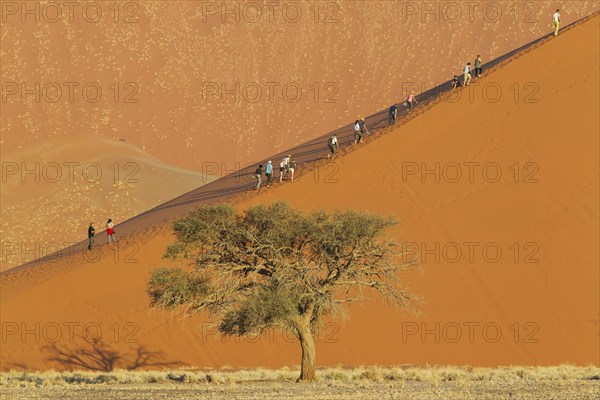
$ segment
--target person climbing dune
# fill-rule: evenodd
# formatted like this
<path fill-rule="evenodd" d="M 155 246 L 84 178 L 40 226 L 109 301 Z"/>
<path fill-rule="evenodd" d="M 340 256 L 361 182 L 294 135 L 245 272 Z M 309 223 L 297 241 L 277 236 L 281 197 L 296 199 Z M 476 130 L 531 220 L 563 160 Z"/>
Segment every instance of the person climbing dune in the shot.
<path fill-rule="evenodd" d="M 255 171 L 255 178 L 257 179 L 257 183 L 255 188 L 256 190 L 260 189 L 262 182 L 263 165 L 261 164 L 260 164 Z"/>
<path fill-rule="evenodd" d="M 106 226 L 106 228 L 108 239 L 108 243 L 111 243 L 111 239 L 113 243 L 116 242 L 114 226 L 112 219 L 108 219 Z"/>
<path fill-rule="evenodd" d="M 463 72 L 464 79 L 463 82 L 463 86 L 469 86 L 470 82 L 472 78 L 471 73 L 471 64 L 469 61 L 465 66 Z"/>
<path fill-rule="evenodd" d="M 370 133 L 365 123 L 365 119 L 364 117 L 360 119 L 359 118 L 359 123 L 361 132 L 364 138 L 364 135 L 370 135 Z"/>
<path fill-rule="evenodd" d="M 554 34 L 555 38 L 557 36 L 559 32 L 560 22 L 560 10 L 558 9 L 556 9 L 556 11 L 553 15 L 553 20 Z"/>
<path fill-rule="evenodd" d="M 268 187 L 269 187 L 272 181 L 273 173 L 273 167 L 272 162 L 273 161 L 269 160 L 265 168 L 265 174 L 267 178 L 266 185 Z"/>
<path fill-rule="evenodd" d="M 405 102 L 408 109 L 408 112 L 409 114 L 414 107 L 414 104 L 418 104 L 418 103 L 415 97 L 414 92 L 411 92 L 408 96 Z"/>
<path fill-rule="evenodd" d="M 474 62 L 474 75 L 476 79 L 482 76 L 482 60 L 480 55 L 478 54 Z"/>
<path fill-rule="evenodd" d="M 395 123 L 396 118 L 397 114 L 397 104 L 395 103 L 390 107 L 389 112 L 389 126 L 393 126 Z"/>
<path fill-rule="evenodd" d="M 334 133 L 334 135 L 330 137 L 328 141 L 328 146 L 330 151 L 330 155 L 329 153 L 328 158 L 331 158 L 335 156 L 337 152 L 338 148 L 338 140 L 336 135 Z"/>
<path fill-rule="evenodd" d="M 363 138 L 361 129 L 360 125 L 359 120 L 356 120 L 354 126 L 354 143 L 357 144 L 362 142 L 362 138 Z"/>

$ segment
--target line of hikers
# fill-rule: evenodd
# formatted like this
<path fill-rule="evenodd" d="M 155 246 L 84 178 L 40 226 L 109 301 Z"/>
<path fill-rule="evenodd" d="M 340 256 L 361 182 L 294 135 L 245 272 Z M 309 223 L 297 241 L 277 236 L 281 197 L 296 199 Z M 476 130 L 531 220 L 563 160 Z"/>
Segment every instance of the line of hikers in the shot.
<path fill-rule="evenodd" d="M 297 163 L 289 153 L 287 156 L 283 158 L 279 165 L 279 182 L 283 182 L 284 178 L 293 182 L 295 172 L 297 168 Z M 260 189 L 262 182 L 263 170 L 266 177 L 266 187 L 270 187 L 270 185 L 273 179 L 274 175 L 273 165 L 271 159 L 267 163 L 266 167 L 260 164 L 255 171 L 255 178 L 257 179 L 257 183 L 255 189 Z"/>
<path fill-rule="evenodd" d="M 472 67 L 468 61 L 463 69 L 463 79 L 462 83 L 456 74 L 451 81 L 451 87 L 453 90 L 459 87 L 469 86 L 472 79 L 477 79 L 483 76 L 483 62 L 480 54 L 477 54 Z M 366 126 L 364 118 L 360 118 L 354 122 L 354 143 L 357 144 L 363 142 L 364 136 L 371 134 Z M 285 171 L 291 171 L 291 181 L 293 181 L 293 176 L 296 165 L 294 160 L 293 167 L 289 169 L 290 154 L 280 163 L 280 182 L 284 179 Z M 328 140 L 327 144 L 330 151 L 326 158 L 331 158 L 335 156 L 339 148 L 337 135 L 333 134 Z M 411 91 L 404 102 L 402 104 L 407 108 L 409 115 L 418 103 L 416 99 L 414 91 Z M 398 104 L 394 103 L 389 109 L 389 126 L 393 126 L 396 121 L 398 110 Z M 560 11 L 558 8 L 553 15 L 554 36 L 558 35 L 560 23 Z M 272 180 L 272 168 L 271 161 L 269 161 L 266 168 L 265 173 L 267 177 L 267 188 Z M 257 183 L 256 189 L 260 188 L 262 180 L 261 178 L 263 165 L 261 163 L 255 173 L 258 182 Z"/>
<path fill-rule="evenodd" d="M 403 104 L 407 109 L 409 114 L 413 110 L 415 106 L 418 102 L 416 99 L 414 91 L 411 91 L 407 97 Z M 397 111 L 398 107 L 397 103 L 394 103 L 389 110 L 389 126 L 393 126 L 395 123 L 397 115 Z"/>
<path fill-rule="evenodd" d="M 455 89 L 460 86 L 461 87 L 469 86 L 470 83 L 473 77 L 477 79 L 483 75 L 482 60 L 480 55 L 478 54 L 474 62 L 474 70 L 472 69 L 470 61 L 469 63 L 468 61 L 463 70 L 463 83 L 460 82 L 458 76 L 454 75 L 454 76 L 451 82 L 452 89 Z"/>
<path fill-rule="evenodd" d="M 116 242 L 114 224 L 111 218 L 107 220 L 106 227 L 105 225 L 108 238 L 108 243 Z M 95 229 L 94 222 L 90 222 L 88 229 L 88 250 L 91 250 L 94 243 L 95 234 L 96 230 Z"/>
<path fill-rule="evenodd" d="M 457 75 L 455 75 L 451 81 L 452 90 L 458 87 L 468 86 L 473 77 L 472 73 L 471 63 L 468 61 L 463 70 L 463 80 L 462 85 Z M 403 103 L 403 105 L 407 108 L 409 115 L 418 103 L 416 99 L 414 91 L 411 91 Z M 474 64 L 474 76 L 476 79 L 483 75 L 483 72 L 481 55 L 478 54 L 475 59 Z M 398 108 L 398 104 L 396 103 L 390 107 L 388 115 L 389 117 L 389 126 L 394 126 L 397 116 Z"/>
<path fill-rule="evenodd" d="M 358 144 L 363 142 L 365 135 L 371 135 L 365 123 L 365 119 L 361 118 L 356 120 L 353 126 L 354 132 L 354 144 Z M 472 73 L 471 63 L 468 61 L 463 70 L 463 81 L 461 85 L 458 76 L 455 75 L 451 82 L 452 89 L 459 87 L 468 86 L 473 77 Z M 330 152 L 326 158 L 331 158 L 335 156 L 339 148 L 338 137 L 334 134 L 328 140 L 327 144 Z M 411 91 L 404 102 L 402 103 L 406 108 L 409 115 L 418 103 L 414 91 Z M 483 72 L 481 55 L 477 54 L 474 63 L 474 76 L 476 80 L 483 75 Z M 393 126 L 396 121 L 398 110 L 398 104 L 394 103 L 389 109 L 388 115 L 389 117 L 389 126 Z M 280 182 L 283 180 L 287 170 L 289 170 L 290 154 L 280 163 Z M 254 173 L 257 180 L 256 189 L 259 189 L 262 183 L 263 164 L 260 164 Z M 269 161 L 265 170 L 265 174 L 267 177 L 267 186 L 268 188 L 272 180 L 272 168 L 271 161 Z M 293 182 L 293 173 L 296 164 L 294 160 L 294 166 L 291 170 L 291 179 Z"/>

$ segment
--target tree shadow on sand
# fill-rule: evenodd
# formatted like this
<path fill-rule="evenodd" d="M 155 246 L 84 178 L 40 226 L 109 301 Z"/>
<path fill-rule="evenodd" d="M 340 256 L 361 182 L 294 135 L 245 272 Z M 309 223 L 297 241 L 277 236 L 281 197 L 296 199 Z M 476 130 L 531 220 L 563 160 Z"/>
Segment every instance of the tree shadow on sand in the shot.
<path fill-rule="evenodd" d="M 69 346 L 53 343 L 43 347 L 43 350 L 49 353 L 45 360 L 56 363 L 66 370 L 84 369 L 87 370 L 104 371 L 108 372 L 118 368 L 133 370 L 148 367 L 158 367 L 169 368 L 181 366 L 181 362 L 177 361 L 168 361 L 162 352 L 148 350 L 147 346 L 139 345 L 131 348 L 128 352 L 119 351 L 109 345 L 100 338 L 86 338 L 79 336 L 78 343 Z"/>
<path fill-rule="evenodd" d="M 27 364 L 23 363 L 24 362 L 12 361 L 6 361 L 8 362 L 3 362 L 0 366 L 0 370 L 3 371 L 11 370 L 26 371 L 30 369 Z"/>

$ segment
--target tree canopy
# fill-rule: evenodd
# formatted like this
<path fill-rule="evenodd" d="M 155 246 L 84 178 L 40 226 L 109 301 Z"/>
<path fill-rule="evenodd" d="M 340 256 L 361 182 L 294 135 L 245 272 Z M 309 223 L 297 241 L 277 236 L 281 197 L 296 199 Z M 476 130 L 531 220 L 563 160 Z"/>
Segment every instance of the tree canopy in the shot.
<path fill-rule="evenodd" d="M 393 218 L 352 211 L 316 211 L 305 215 L 284 203 L 275 203 L 269 206 L 256 206 L 238 214 L 231 205 L 217 205 L 202 207 L 174 224 L 176 241 L 168 247 L 165 257 L 176 260 L 189 260 L 195 267 L 192 271 L 179 268 L 164 268 L 153 271 L 148 290 L 152 306 L 164 309 L 184 308 L 185 313 L 194 314 L 205 310 L 219 318 L 219 329 L 222 333 L 236 335 L 261 334 L 266 329 L 273 326 L 294 331 L 302 347 L 302 370 L 299 380 L 315 380 L 316 360 L 313 334 L 323 316 L 332 313 L 345 303 L 363 299 L 367 289 L 376 292 L 389 302 L 413 311 L 421 300 L 399 282 L 399 271 L 416 265 L 416 263 L 399 263 L 400 250 L 397 243 L 384 237 L 389 229 L 397 223 Z"/>

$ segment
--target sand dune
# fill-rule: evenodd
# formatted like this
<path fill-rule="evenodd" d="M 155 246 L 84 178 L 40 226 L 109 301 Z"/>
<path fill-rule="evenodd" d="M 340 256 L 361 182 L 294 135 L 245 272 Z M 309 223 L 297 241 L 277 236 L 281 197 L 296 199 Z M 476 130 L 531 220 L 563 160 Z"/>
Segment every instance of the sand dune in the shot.
<path fill-rule="evenodd" d="M 470 5 L 461 3 L 338 1 L 323 2 L 234 2 L 154 1 L 132 2 L 115 7 L 111 2 L 97 2 L 99 9 L 78 7 L 72 13 L 61 3 L 41 4 L 37 15 L 23 16 L 23 3 L 17 2 L 3 13 L 3 50 L 2 78 L 4 83 L 2 152 L 13 151 L 45 138 L 77 134 L 93 134 L 121 138 L 165 162 L 204 173 L 218 163 L 219 174 L 300 143 L 341 126 L 361 115 L 369 115 L 404 97 L 410 89 L 422 90 L 449 79 L 479 52 L 487 62 L 550 31 L 551 16 L 555 5 L 548 1 L 512 2 L 481 1 Z M 563 2 L 562 20 L 565 25 L 598 10 L 597 1 Z M 58 4 L 63 17 L 53 23 L 56 12 L 52 5 Z"/>
<path fill-rule="evenodd" d="M 424 91 L 461 70 L 463 64 L 481 52 L 485 62 L 548 32 L 553 5 L 545 1 L 520 3 L 482 1 L 475 5 L 434 2 L 351 2 L 347 1 L 284 3 L 238 2 L 174 2 L 148 1 L 123 3 L 96 2 L 93 6 L 72 6 L 61 3 L 34 3 L 27 14 L 25 2 L 3 3 L 2 112 L 0 152 L 5 161 L 26 150 L 30 162 L 47 163 L 38 142 L 50 139 L 45 148 L 61 145 L 60 139 L 72 142 L 81 149 L 94 146 L 98 137 L 121 139 L 163 162 L 204 175 L 221 177 L 254 161 L 307 141 L 346 124 L 360 115 L 369 115 L 405 97 L 409 90 Z M 85 212 L 95 200 L 81 195 L 90 188 L 74 186 L 48 197 L 49 186 L 43 184 L 22 186 L 29 192 L 45 194 L 36 201 L 3 188 L 3 233 L 9 249 L 2 254 L 2 270 L 43 255 L 81 237 L 78 228 L 89 219 Z M 119 222 L 195 186 L 196 182 L 146 197 L 137 196 L 129 206 L 110 194 L 97 214 L 110 214 Z M 563 8 L 563 24 L 567 24 L 598 9 L 597 1 L 567 2 Z M 136 189 L 153 193 L 154 179 L 141 179 Z M 63 222 L 68 228 L 56 239 L 53 226 Z M 131 165 L 124 159 L 107 162 L 105 167 Z M 21 255 L 32 247 L 31 256 Z M 55 201 L 70 204 L 60 208 Z"/>
<path fill-rule="evenodd" d="M 100 235 L 108 218 L 112 218 L 117 223 L 141 213 L 165 201 L 213 180 L 215 178 L 163 163 L 127 142 L 95 135 L 78 135 L 52 138 L 7 154 L 3 157 L 1 202 L 2 206 L 2 256 L 0 271 L 40 258 L 87 237 L 87 228 L 90 222 L 95 221 L 99 243 L 106 242 L 106 237 Z"/>
<path fill-rule="evenodd" d="M 598 156 L 599 58 L 598 28 L 599 16 L 551 40 L 463 90 L 460 97 L 443 101 L 383 136 L 337 160 L 325 180 L 323 171 L 313 172 L 240 203 L 239 208 L 283 199 L 302 210 L 347 208 L 394 214 L 402 221 L 394 236 L 415 253 L 421 253 L 423 272 L 405 278 L 427 301 L 419 317 L 400 312 L 375 301 L 351 308 L 347 320 L 326 324 L 317 343 L 319 365 L 403 364 L 542 365 L 565 363 L 600 365 L 599 354 Z M 133 368 L 160 368 L 166 365 L 229 366 L 279 366 L 299 363 L 299 347 L 277 335 L 268 335 L 256 343 L 249 339 L 222 341 L 202 317 L 182 321 L 178 315 L 149 310 L 145 291 L 149 270 L 168 263 L 160 259 L 172 237 L 168 228 L 157 226 L 150 231 L 128 237 L 117 246 L 101 248 L 96 260 L 79 255 L 2 276 L 1 306 L 3 335 L 1 369 L 20 368 L 33 369 L 119 366 Z M 100 337 L 94 347 L 79 336 Z"/>

